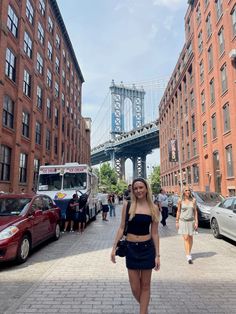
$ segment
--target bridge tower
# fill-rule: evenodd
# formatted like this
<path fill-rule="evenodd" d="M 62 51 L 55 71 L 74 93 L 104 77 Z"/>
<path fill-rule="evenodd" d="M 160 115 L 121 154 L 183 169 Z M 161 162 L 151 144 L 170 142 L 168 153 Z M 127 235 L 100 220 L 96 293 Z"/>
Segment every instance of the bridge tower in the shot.
<path fill-rule="evenodd" d="M 111 119 L 112 119 L 111 124 L 112 128 L 111 133 L 113 139 L 120 135 L 126 131 L 124 128 L 125 114 L 124 110 L 125 100 L 127 98 L 131 101 L 132 107 L 132 128 L 135 129 L 142 126 L 144 123 L 144 100 L 145 92 L 142 87 L 142 89 L 137 89 L 134 84 L 132 88 L 128 87 L 125 87 L 123 83 L 119 85 L 115 84 L 113 79 L 110 87 L 111 95 L 112 114 Z M 136 177 L 141 176 L 146 178 L 146 155 L 140 155 L 139 151 L 137 146 L 137 151 L 133 152 L 132 157 L 130 157 L 130 153 L 120 158 L 116 158 L 115 150 L 111 152 L 111 158 L 113 166 L 121 178 L 125 179 L 125 162 L 127 158 L 130 158 L 133 163 L 133 176 Z"/>

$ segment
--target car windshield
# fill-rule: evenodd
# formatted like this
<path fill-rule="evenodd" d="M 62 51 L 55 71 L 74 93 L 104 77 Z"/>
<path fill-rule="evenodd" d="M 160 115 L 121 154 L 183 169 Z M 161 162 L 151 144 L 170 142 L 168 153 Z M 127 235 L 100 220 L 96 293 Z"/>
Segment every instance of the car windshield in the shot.
<path fill-rule="evenodd" d="M 4 198 L 0 199 L 0 216 L 1 216 L 20 215 L 31 200 L 30 198 Z"/>
<path fill-rule="evenodd" d="M 213 202 L 221 202 L 223 199 L 223 197 L 217 193 L 211 192 L 194 192 L 194 195 L 197 201 L 202 202 L 208 203 Z"/>
<path fill-rule="evenodd" d="M 39 181 L 38 190 L 41 191 L 54 191 L 61 190 L 62 178 L 63 177 L 59 174 L 61 173 L 52 173 L 48 174 L 40 174 L 39 177 Z"/>
<path fill-rule="evenodd" d="M 86 178 L 87 177 L 86 173 L 66 173 L 64 174 L 63 189 L 86 189 L 87 185 Z"/>

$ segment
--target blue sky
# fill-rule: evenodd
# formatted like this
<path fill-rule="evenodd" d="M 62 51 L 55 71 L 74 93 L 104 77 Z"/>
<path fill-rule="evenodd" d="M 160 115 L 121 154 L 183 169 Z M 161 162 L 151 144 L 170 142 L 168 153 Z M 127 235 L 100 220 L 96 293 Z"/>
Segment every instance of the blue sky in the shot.
<path fill-rule="evenodd" d="M 94 122 L 101 112 L 97 112 L 106 98 L 112 78 L 116 83 L 125 82 L 147 82 L 169 77 L 173 70 L 184 43 L 184 17 L 188 7 L 187 0 L 88 0 L 84 1 L 72 0 L 57 0 L 63 18 L 72 43 L 85 80 L 83 86 L 82 115 L 91 117 Z M 157 113 L 158 107 L 158 101 L 154 107 Z M 160 91 L 159 99 L 164 92 Z M 151 108 L 145 108 L 146 112 Z"/>

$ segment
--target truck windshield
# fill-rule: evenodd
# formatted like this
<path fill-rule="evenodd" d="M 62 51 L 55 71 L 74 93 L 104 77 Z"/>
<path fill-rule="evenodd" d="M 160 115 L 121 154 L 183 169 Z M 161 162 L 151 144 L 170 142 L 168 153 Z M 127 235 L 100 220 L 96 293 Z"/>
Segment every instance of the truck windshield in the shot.
<path fill-rule="evenodd" d="M 86 189 L 87 185 L 86 179 L 87 177 L 86 173 L 66 173 L 64 174 L 63 189 Z"/>
<path fill-rule="evenodd" d="M 61 190 L 62 180 L 62 176 L 58 173 L 54 173 L 56 174 L 40 174 L 39 177 L 39 185 L 38 190 L 41 191 L 54 191 Z"/>

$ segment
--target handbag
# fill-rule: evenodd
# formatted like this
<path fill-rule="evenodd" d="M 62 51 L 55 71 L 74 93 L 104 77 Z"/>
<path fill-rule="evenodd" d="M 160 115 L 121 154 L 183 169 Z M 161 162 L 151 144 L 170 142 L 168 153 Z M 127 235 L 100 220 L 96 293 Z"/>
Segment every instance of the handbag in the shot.
<path fill-rule="evenodd" d="M 127 252 L 127 242 L 125 238 L 125 237 L 127 234 L 128 224 L 129 210 L 130 206 L 130 202 L 127 203 L 126 212 L 125 226 L 124 229 L 123 236 L 118 242 L 116 248 L 116 255 L 121 257 L 125 257 Z"/>

